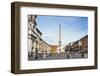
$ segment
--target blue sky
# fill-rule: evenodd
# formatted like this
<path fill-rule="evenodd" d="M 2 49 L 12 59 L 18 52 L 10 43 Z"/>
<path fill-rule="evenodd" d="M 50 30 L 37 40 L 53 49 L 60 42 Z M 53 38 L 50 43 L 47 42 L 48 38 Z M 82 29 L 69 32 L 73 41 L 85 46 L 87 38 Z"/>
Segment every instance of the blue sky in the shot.
<path fill-rule="evenodd" d="M 61 37 L 62 45 L 65 45 L 69 43 L 69 42 L 73 42 L 83 37 L 88 34 L 88 17 L 81 17 L 67 16 L 37 16 L 36 22 L 37 20 L 37 26 L 42 33 L 43 33 L 42 35 L 42 39 L 46 41 L 47 43 L 55 45 L 58 45 L 59 37 L 59 23 L 61 26 Z"/>

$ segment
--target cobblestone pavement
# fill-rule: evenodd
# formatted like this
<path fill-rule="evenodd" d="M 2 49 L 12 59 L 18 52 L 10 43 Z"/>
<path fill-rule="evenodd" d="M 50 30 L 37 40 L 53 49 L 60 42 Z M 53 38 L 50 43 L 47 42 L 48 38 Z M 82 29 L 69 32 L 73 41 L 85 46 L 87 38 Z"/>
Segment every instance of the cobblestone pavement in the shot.
<path fill-rule="evenodd" d="M 41 56 L 40 56 L 35 59 L 32 58 L 34 57 L 30 56 L 28 60 L 50 60 L 61 59 L 76 59 L 83 58 L 81 54 L 72 54 L 70 55 L 50 55 L 45 57 Z"/>

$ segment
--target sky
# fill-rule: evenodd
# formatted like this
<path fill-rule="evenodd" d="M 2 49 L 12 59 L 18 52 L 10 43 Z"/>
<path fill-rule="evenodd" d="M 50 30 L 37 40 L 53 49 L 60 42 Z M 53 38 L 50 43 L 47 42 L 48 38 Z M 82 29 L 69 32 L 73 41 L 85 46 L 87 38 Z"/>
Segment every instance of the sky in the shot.
<path fill-rule="evenodd" d="M 42 33 L 42 39 L 46 41 L 48 44 L 53 45 L 58 45 L 59 41 L 59 25 L 61 25 L 61 39 L 62 45 L 66 45 L 70 42 L 74 42 L 88 34 L 88 17 L 82 17 L 68 16 L 44 16 L 40 15 L 42 16 L 37 16 L 36 23 L 37 21 L 37 26 Z"/>

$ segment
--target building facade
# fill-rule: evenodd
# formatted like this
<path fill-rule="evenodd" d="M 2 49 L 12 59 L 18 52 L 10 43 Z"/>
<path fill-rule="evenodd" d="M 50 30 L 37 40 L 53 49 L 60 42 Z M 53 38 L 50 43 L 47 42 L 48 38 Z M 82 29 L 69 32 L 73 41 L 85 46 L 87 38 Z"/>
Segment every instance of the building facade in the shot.
<path fill-rule="evenodd" d="M 39 49 L 39 54 L 41 54 L 41 56 L 45 58 L 46 57 L 52 52 L 50 52 L 51 48 L 50 45 L 42 39 L 41 39 L 39 47 L 40 51 Z"/>
<path fill-rule="evenodd" d="M 88 35 L 87 35 L 82 38 L 73 43 L 72 48 L 75 50 L 88 51 Z"/>
<path fill-rule="evenodd" d="M 79 58 L 87 58 L 88 56 L 88 35 L 85 36 L 78 40 L 74 42 L 70 43 L 68 44 L 70 45 L 66 45 L 65 51 L 66 51 L 68 58 L 76 57 Z"/>
<path fill-rule="evenodd" d="M 40 39 L 42 35 L 42 34 L 36 26 L 37 25 L 36 21 L 36 17 L 38 16 L 34 15 L 28 15 L 28 54 L 29 56 L 33 56 L 33 58 L 37 57 L 38 50 Z"/>
<path fill-rule="evenodd" d="M 46 55 L 46 56 L 50 53 L 50 49 L 51 49 L 49 45 L 49 44 L 46 43 L 41 37 L 42 37 L 42 33 L 40 31 L 37 27 L 36 18 L 38 17 L 35 15 L 28 15 L 28 55 L 29 57 L 33 57 L 33 59 L 40 57 L 38 56 L 42 54 L 42 56 Z"/>
<path fill-rule="evenodd" d="M 51 54 L 55 54 L 57 50 L 57 48 L 60 46 L 56 45 L 50 45 L 51 49 L 50 52 L 51 50 Z"/>

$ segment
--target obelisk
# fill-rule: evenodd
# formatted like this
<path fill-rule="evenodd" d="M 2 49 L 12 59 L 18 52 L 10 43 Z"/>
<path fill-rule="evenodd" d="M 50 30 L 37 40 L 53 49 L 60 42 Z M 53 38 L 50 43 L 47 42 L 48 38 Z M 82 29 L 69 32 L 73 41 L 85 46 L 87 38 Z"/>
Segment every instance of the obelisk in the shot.
<path fill-rule="evenodd" d="M 61 25 L 59 23 L 59 53 L 61 53 Z"/>

